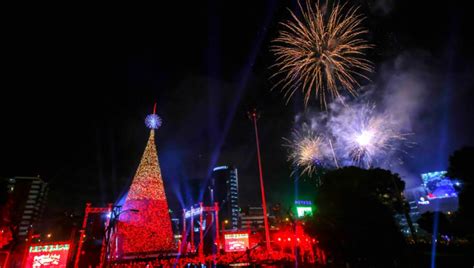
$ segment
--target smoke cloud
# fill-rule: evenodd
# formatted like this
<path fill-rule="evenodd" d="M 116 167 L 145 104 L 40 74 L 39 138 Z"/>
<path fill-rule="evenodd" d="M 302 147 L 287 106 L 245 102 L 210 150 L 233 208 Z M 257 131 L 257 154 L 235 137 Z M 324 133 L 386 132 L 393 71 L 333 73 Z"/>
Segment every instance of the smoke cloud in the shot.
<path fill-rule="evenodd" d="M 419 152 L 419 146 L 432 146 L 436 141 L 433 134 L 427 133 L 427 128 L 433 130 L 433 124 L 437 122 L 435 105 L 435 101 L 440 94 L 440 89 L 441 80 L 438 65 L 428 53 L 421 51 L 409 51 L 381 64 L 372 83 L 361 88 L 357 97 L 347 97 L 341 100 L 336 100 L 331 103 L 327 111 L 308 110 L 295 116 L 295 129 L 300 128 L 303 123 L 310 125 L 313 131 L 330 139 L 335 145 L 334 151 L 337 156 L 339 165 L 354 165 L 386 168 L 398 173 L 410 184 L 416 184 L 420 168 L 412 167 L 420 161 L 414 161 L 413 152 Z M 363 142 L 366 134 L 371 141 L 375 143 L 373 148 L 368 147 L 367 151 L 357 151 L 357 142 Z M 367 130 L 371 127 L 379 130 L 375 135 Z"/>

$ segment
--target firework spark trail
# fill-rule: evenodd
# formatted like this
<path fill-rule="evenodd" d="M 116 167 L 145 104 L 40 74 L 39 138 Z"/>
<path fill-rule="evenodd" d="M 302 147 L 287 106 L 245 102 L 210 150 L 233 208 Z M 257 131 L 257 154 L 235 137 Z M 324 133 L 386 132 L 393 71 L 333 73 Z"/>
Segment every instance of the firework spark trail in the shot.
<path fill-rule="evenodd" d="M 281 77 L 273 88 L 280 86 L 288 102 L 299 87 L 304 94 L 304 102 L 307 106 L 312 93 L 318 98 L 322 107 L 327 107 L 326 97 L 327 93 L 333 98 L 341 98 L 339 87 L 344 87 L 351 95 L 356 95 L 356 89 L 359 85 L 357 78 L 369 79 L 364 73 L 369 73 L 373 71 L 373 66 L 371 62 L 364 58 L 366 50 L 372 47 L 361 36 L 369 32 L 361 26 L 364 17 L 357 13 L 358 8 L 350 8 L 344 13 L 345 5 L 334 4 L 326 17 L 326 7 L 322 7 L 318 1 L 313 7 L 310 0 L 305 0 L 305 8 L 298 2 L 302 17 L 300 19 L 290 10 L 292 20 L 282 23 L 283 27 L 271 48 L 276 58 L 276 62 L 272 67 L 277 69 L 273 77 Z"/>
<path fill-rule="evenodd" d="M 332 142 L 329 138 L 328 140 L 329 144 L 331 149 L 331 151 L 335 165 L 338 169 L 340 167 L 338 163 L 336 155 L 334 149 Z"/>

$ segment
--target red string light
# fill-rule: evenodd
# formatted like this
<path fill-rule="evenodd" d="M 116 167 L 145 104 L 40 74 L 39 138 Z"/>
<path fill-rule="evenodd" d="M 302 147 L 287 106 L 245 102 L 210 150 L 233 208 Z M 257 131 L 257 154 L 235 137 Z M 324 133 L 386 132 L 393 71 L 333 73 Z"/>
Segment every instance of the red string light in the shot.
<path fill-rule="evenodd" d="M 154 131 L 152 128 L 149 139 L 139 166 L 133 180 L 120 216 L 119 231 L 120 246 L 119 251 L 125 254 L 132 254 L 148 252 L 156 252 L 171 251 L 175 249 L 168 206 L 156 149 L 154 138 Z M 129 211 L 132 209 L 139 212 Z"/>

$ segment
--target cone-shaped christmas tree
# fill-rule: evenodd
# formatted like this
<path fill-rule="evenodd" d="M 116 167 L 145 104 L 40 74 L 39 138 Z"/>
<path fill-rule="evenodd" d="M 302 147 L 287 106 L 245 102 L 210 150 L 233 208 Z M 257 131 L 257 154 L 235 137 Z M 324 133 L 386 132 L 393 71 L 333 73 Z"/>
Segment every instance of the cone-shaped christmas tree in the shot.
<path fill-rule="evenodd" d="M 134 177 L 131 185 L 120 216 L 119 231 L 121 243 L 121 252 L 125 254 L 134 254 L 150 252 L 161 252 L 174 250 L 173 236 L 169 211 L 166 197 L 154 139 L 154 129 L 158 128 L 161 124 L 161 120 L 155 113 L 147 117 L 146 122 L 148 127 L 151 128 L 150 136 L 139 166 Z"/>

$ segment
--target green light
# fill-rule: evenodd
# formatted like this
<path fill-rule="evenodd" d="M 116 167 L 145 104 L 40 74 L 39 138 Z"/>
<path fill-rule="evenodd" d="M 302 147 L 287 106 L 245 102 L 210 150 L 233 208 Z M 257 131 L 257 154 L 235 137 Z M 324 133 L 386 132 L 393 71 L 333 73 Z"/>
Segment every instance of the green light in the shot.
<path fill-rule="evenodd" d="M 298 219 L 299 218 L 306 216 L 312 216 L 313 214 L 312 207 L 306 207 L 298 206 L 296 207 Z"/>
<path fill-rule="evenodd" d="M 29 252 L 52 252 L 56 251 L 69 250 L 69 244 L 53 244 L 49 245 L 33 246 L 30 246 Z"/>

